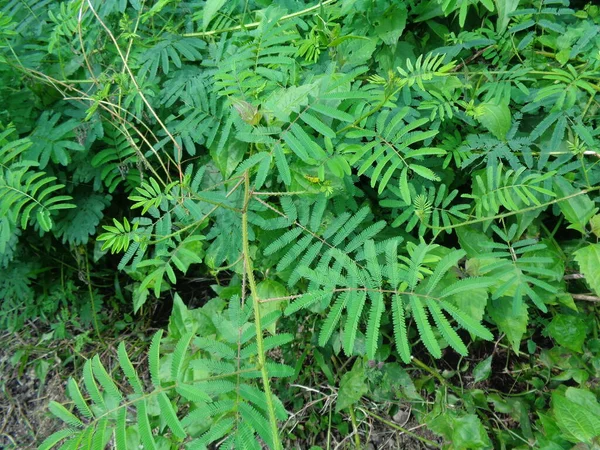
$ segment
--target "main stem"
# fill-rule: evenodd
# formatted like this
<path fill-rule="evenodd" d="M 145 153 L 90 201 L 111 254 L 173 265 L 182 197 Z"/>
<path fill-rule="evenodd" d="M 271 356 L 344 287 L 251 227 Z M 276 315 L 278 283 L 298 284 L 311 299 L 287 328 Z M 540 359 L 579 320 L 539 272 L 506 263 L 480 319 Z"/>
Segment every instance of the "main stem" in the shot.
<path fill-rule="evenodd" d="M 249 252 L 248 229 L 247 211 L 249 202 L 252 196 L 250 189 L 249 176 L 247 171 L 244 177 L 245 192 L 244 190 L 244 204 L 242 214 L 242 230 L 243 256 L 245 264 L 245 268 L 251 292 L 254 315 L 254 320 L 256 332 L 256 339 L 258 354 L 258 360 L 260 368 L 266 400 L 270 426 L 273 440 L 274 450 L 281 450 L 282 448 L 279 438 L 279 434 L 268 374 L 264 348 L 261 322 L 260 301 L 253 272 L 253 267 Z"/>
<path fill-rule="evenodd" d="M 188 33 L 182 35 L 185 37 L 198 37 L 202 38 L 222 33 L 256 28 L 260 25 L 261 22 L 254 22 L 240 25 L 227 28 L 211 30 L 211 31 Z M 338 0 L 324 0 L 326 1 L 321 1 L 317 4 L 294 13 L 288 14 L 283 16 L 276 21 L 279 22 L 307 14 L 334 2 Z"/>
<path fill-rule="evenodd" d="M 88 289 L 90 300 L 90 306 L 92 314 L 93 324 L 96 334 L 101 343 L 103 339 L 101 336 L 99 329 L 98 320 L 95 305 L 95 301 L 92 284 L 91 283 L 91 279 L 89 265 L 89 260 L 87 251 L 86 249 L 84 254 L 86 267 L 86 277 Z"/>

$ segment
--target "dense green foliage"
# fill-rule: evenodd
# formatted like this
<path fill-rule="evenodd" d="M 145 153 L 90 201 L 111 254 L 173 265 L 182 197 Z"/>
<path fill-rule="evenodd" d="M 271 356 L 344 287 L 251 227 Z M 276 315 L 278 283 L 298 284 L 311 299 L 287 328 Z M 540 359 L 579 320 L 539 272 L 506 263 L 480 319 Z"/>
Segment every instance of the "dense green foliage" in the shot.
<path fill-rule="evenodd" d="M 149 380 L 129 356 L 126 341 L 118 349 L 118 365 L 110 369 L 98 356 L 86 361 L 80 381 L 69 379 L 68 392 L 74 406 L 51 403 L 50 410 L 67 425 L 49 437 L 40 448 L 140 448 L 280 448 L 321 442 L 279 428 L 290 412 L 306 409 L 288 382 L 325 383 L 338 390 L 335 417 L 349 416 L 354 445 L 361 446 L 359 418 L 393 415 L 401 403 L 411 404 L 414 416 L 445 441 L 445 448 L 592 448 L 600 443 L 600 345 L 596 304 L 600 301 L 600 168 L 599 164 L 600 8 L 591 4 L 569 5 L 568 0 L 328 0 L 316 5 L 298 0 L 202 1 L 3 0 L 0 11 L 0 327 L 16 331 L 37 320 L 57 339 L 92 328 L 99 338 L 105 328 L 151 313 L 155 305 L 173 300 L 167 331 L 155 333 L 147 355 Z M 208 299 L 195 309 L 186 297 L 186 282 L 207 275 L 216 280 Z M 485 383 L 500 371 L 513 379 L 518 392 Z M 382 406 L 378 413 L 360 405 L 366 397 Z M 322 429 L 331 434 L 332 411 Z"/>

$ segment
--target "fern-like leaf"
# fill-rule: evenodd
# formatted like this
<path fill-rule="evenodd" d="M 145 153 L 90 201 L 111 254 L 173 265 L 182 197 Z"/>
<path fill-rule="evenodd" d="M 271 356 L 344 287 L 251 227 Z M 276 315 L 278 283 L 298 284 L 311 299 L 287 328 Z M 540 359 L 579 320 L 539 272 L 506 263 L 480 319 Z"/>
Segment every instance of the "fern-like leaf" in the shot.
<path fill-rule="evenodd" d="M 436 358 L 441 358 L 441 350 L 437 341 L 433 333 L 431 325 L 428 319 L 427 314 L 420 299 L 413 295 L 410 295 L 409 299 L 413 315 L 421 338 L 425 346 L 432 355 Z"/>
<path fill-rule="evenodd" d="M 398 67 L 397 69 L 400 75 L 398 83 L 401 86 L 406 86 L 411 87 L 416 84 L 422 91 L 426 91 L 424 82 L 430 82 L 436 78 L 448 76 L 456 64 L 453 61 L 447 64 L 442 65 L 446 55 L 429 53 L 424 59 L 421 54 L 414 63 L 409 59 L 406 60 L 406 69 Z"/>
<path fill-rule="evenodd" d="M 411 358 L 411 353 L 408 338 L 406 325 L 404 303 L 401 295 L 394 295 L 393 297 L 392 310 L 393 308 L 392 314 L 396 346 L 402 360 L 408 364 Z"/>

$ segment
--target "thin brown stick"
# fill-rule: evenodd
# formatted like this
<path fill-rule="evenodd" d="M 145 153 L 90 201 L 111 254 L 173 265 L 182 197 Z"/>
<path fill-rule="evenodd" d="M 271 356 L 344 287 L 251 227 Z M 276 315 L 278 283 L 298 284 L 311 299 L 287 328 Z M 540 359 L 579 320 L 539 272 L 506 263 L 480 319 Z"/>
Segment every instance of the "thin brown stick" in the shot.
<path fill-rule="evenodd" d="M 440 300 L 440 298 L 425 294 L 421 294 L 413 292 L 398 291 L 391 289 L 375 289 L 364 287 L 347 287 L 343 288 L 335 288 L 330 291 L 334 293 L 353 292 L 372 292 L 392 294 L 399 295 L 409 295 L 417 297 L 435 300 Z M 284 296 L 276 297 L 272 297 L 259 300 L 259 303 L 265 303 L 277 301 L 293 300 L 303 296 L 303 294 L 297 294 L 295 295 Z"/>
<path fill-rule="evenodd" d="M 152 107 L 144 94 L 128 64 L 126 59 L 122 52 L 117 40 L 111 31 L 97 13 L 92 5 L 90 0 L 87 1 L 90 9 L 100 24 L 112 41 L 135 88 L 140 97 L 152 115 L 173 143 L 178 153 L 178 157 L 176 163 L 179 174 L 180 182 L 183 183 L 183 171 L 181 167 L 181 163 L 183 150 L 156 112 Z"/>
<path fill-rule="evenodd" d="M 593 302 L 600 302 L 600 297 L 595 296 L 586 294 L 571 294 L 572 298 L 575 300 L 579 300 Z"/>
<path fill-rule="evenodd" d="M 576 273 L 573 274 L 568 274 L 563 277 L 564 280 L 583 279 L 586 277 L 582 274 Z"/>
<path fill-rule="evenodd" d="M 479 57 L 487 50 L 493 47 L 493 45 L 491 45 L 479 50 L 456 66 L 452 71 L 455 72 L 459 71 L 460 69 Z"/>
<path fill-rule="evenodd" d="M 254 22 L 231 27 L 202 32 L 187 33 L 182 36 L 189 37 L 201 37 L 199 38 L 207 37 L 222 33 L 235 31 L 246 30 L 256 28 L 260 25 L 261 22 Z M 278 22 L 292 18 L 298 17 L 306 14 L 332 3 L 337 0 L 324 0 L 326 1 L 321 1 L 317 4 L 297 12 L 288 14 L 281 17 Z"/>

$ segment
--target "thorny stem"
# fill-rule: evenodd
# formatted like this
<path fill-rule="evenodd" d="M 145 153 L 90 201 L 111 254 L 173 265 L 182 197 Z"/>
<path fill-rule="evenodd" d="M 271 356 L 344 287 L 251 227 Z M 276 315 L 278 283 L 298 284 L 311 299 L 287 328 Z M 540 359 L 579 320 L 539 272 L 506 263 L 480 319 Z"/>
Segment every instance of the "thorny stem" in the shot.
<path fill-rule="evenodd" d="M 282 448 L 279 438 L 279 434 L 270 385 L 269 375 L 267 370 L 261 322 L 260 301 L 253 272 L 253 265 L 250 256 L 248 230 L 248 206 L 253 194 L 250 189 L 249 175 L 246 171 L 244 178 L 244 204 L 242 214 L 242 236 L 243 254 L 245 269 L 252 297 L 252 302 L 254 314 L 254 320 L 256 332 L 256 340 L 258 355 L 258 361 L 260 368 L 265 396 L 267 405 L 267 411 L 271 428 L 274 450 L 281 450 Z"/>

